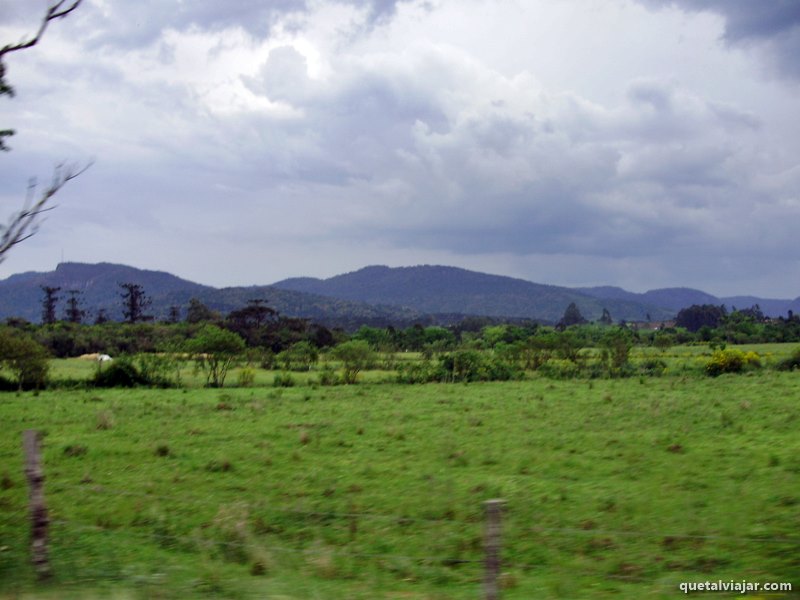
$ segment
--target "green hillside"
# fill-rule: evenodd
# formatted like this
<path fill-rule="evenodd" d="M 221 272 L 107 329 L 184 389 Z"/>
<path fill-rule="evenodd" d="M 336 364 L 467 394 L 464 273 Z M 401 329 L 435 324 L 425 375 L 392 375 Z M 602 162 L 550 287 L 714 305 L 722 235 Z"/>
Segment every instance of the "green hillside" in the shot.
<path fill-rule="evenodd" d="M 325 295 L 347 300 L 403 306 L 425 313 L 439 313 L 456 312 L 480 315 L 526 318 L 555 322 L 562 317 L 567 306 L 573 301 L 588 320 L 598 319 L 606 307 L 615 319 L 645 320 L 648 314 L 654 319 L 666 319 L 674 316 L 674 311 L 641 302 L 613 298 L 599 299 L 568 288 L 535 283 L 509 277 L 480 273 L 454 267 L 424 266 L 391 268 L 383 266 L 372 266 L 324 280 L 309 278 L 289 279 L 273 284 L 280 288 Z"/>

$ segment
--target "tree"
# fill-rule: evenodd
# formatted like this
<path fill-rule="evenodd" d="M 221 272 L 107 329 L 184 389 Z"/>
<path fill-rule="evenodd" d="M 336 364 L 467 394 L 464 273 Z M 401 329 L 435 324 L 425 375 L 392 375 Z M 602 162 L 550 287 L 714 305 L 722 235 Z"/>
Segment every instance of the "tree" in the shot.
<path fill-rule="evenodd" d="M 196 298 L 190 298 L 185 322 L 193 324 L 205 322 L 218 322 L 221 318 L 219 313 L 212 310 Z"/>
<path fill-rule="evenodd" d="M 285 370 L 308 371 L 312 365 L 318 361 L 319 354 L 317 349 L 314 345 L 307 341 L 299 341 L 289 348 L 281 352 L 276 356 L 276 360 L 280 363 Z"/>
<path fill-rule="evenodd" d="M 86 313 L 81 307 L 81 301 L 79 297 L 82 291 L 73 289 L 67 291 L 68 296 L 67 303 L 67 307 L 65 313 L 65 320 L 71 323 L 80 324 L 82 321 Z"/>
<path fill-rule="evenodd" d="M 38 223 L 42 214 L 54 208 L 47 205 L 50 200 L 66 183 L 82 174 L 90 165 L 78 168 L 62 164 L 57 166 L 50 184 L 37 196 L 35 179 L 29 183 L 26 199 L 21 210 L 11 216 L 8 224 L 0 226 L 0 264 L 4 261 L 6 254 L 11 248 L 34 235 L 38 229 Z M 8 44 L 0 48 L 0 95 L 14 96 L 14 89 L 6 79 L 7 69 L 5 59 L 8 54 L 35 46 L 40 40 L 51 21 L 65 17 L 73 11 L 81 4 L 82 0 L 74 0 L 69 3 L 65 0 L 59 0 L 48 7 L 37 32 L 31 39 L 14 44 Z M 1 129 L 0 134 L 0 151 L 9 151 L 5 141 L 16 132 L 12 129 Z"/>
<path fill-rule="evenodd" d="M 123 301 L 123 314 L 125 322 L 132 324 L 143 321 L 148 321 L 154 318 L 144 314 L 145 309 L 151 305 L 152 301 L 145 293 L 143 286 L 133 283 L 119 283 L 120 288 L 123 290 L 120 294 Z"/>
<path fill-rule="evenodd" d="M 80 297 L 82 293 L 80 290 L 72 289 L 67 291 L 68 297 L 66 302 L 67 306 L 65 312 L 64 317 L 67 322 L 78 324 L 82 323 L 83 319 L 87 312 L 81 308 L 82 302 Z"/>
<path fill-rule="evenodd" d="M 562 329 L 573 325 L 584 324 L 588 322 L 585 320 L 575 302 L 571 302 L 566 309 L 564 315 L 557 325 Z"/>
<path fill-rule="evenodd" d="M 250 299 L 244 308 L 238 309 L 230 312 L 226 320 L 226 328 L 240 335 L 250 347 L 267 345 L 268 332 L 266 326 L 275 322 L 279 316 L 279 312 L 266 305 L 266 299 Z"/>
<path fill-rule="evenodd" d="M 196 363 L 197 368 L 206 375 L 206 387 L 222 387 L 228 372 L 238 358 L 245 350 L 244 340 L 237 334 L 208 323 L 200 329 L 195 336 L 185 342 L 185 350 L 192 355 Z"/>
<path fill-rule="evenodd" d="M 56 323 L 56 302 L 60 299 L 56 294 L 62 289 L 59 287 L 41 286 L 41 289 L 44 293 L 44 297 L 42 303 L 42 324 L 49 325 Z"/>
<path fill-rule="evenodd" d="M 332 351 L 333 358 L 342 362 L 342 377 L 344 384 L 355 384 L 360 371 L 367 368 L 375 359 L 375 352 L 370 348 L 369 343 L 363 340 L 351 340 L 338 345 Z"/>
<path fill-rule="evenodd" d="M 27 334 L 3 326 L 0 330 L 0 364 L 10 370 L 14 375 L 19 389 L 41 388 L 45 386 L 49 367 L 47 350 Z"/>
<path fill-rule="evenodd" d="M 697 332 L 704 327 L 714 329 L 718 327 L 723 318 L 727 315 L 727 311 L 724 305 L 719 306 L 707 304 L 702 305 L 693 305 L 689 307 L 681 309 L 676 316 L 676 326 L 683 327 L 692 333 Z"/>
<path fill-rule="evenodd" d="M 611 375 L 616 376 L 624 375 L 626 370 L 629 366 L 629 362 L 630 352 L 633 344 L 633 340 L 630 331 L 624 328 L 615 328 L 607 330 L 600 342 L 601 351 L 601 360 L 606 363 L 606 367 Z"/>
<path fill-rule="evenodd" d="M 171 305 L 169 308 L 168 319 L 167 317 L 167 322 L 171 324 L 177 324 L 180 320 L 180 307 L 177 305 Z"/>
<path fill-rule="evenodd" d="M 598 322 L 604 325 L 613 325 L 613 320 L 610 313 L 607 308 L 603 308 L 602 316 Z M 648 316 L 648 322 L 649 320 L 649 314 Z"/>

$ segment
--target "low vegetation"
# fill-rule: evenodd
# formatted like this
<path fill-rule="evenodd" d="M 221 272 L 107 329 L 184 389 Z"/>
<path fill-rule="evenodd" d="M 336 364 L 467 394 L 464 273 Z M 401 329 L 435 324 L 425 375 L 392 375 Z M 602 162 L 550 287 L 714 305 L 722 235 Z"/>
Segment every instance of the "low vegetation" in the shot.
<path fill-rule="evenodd" d="M 413 598 L 466 599 L 480 596 L 484 500 L 504 498 L 503 571 L 504 599 L 675 597 L 679 581 L 750 579 L 796 582 L 796 558 L 800 545 L 796 531 L 800 444 L 796 437 L 800 383 L 795 374 L 765 371 L 751 375 L 555 381 L 545 378 L 506 382 L 412 386 L 388 383 L 327 387 L 298 385 L 291 388 L 62 390 L 4 395 L 0 401 L 3 484 L 0 488 L 0 594 L 15 596 L 33 590 L 59 598 L 96 596 L 161 597 Z M 35 585 L 27 557 L 26 490 L 19 442 L 23 428 L 43 430 L 47 497 L 53 520 L 50 552 L 56 579 L 47 586 Z"/>
<path fill-rule="evenodd" d="M 110 324 L 72 327 L 11 324 L 0 328 L 0 358 L 5 392 L 0 395 L 0 509 L 0 596 L 86 597 L 373 598 L 467 599 L 479 596 L 482 576 L 483 502 L 494 497 L 505 499 L 502 584 L 505 599 L 675 597 L 679 581 L 731 580 L 796 581 L 799 444 L 797 437 L 800 349 L 792 344 L 732 344 L 723 328 L 693 333 L 683 329 L 646 330 L 604 323 L 556 327 L 465 323 L 462 327 L 365 328 L 320 337 L 300 327 L 283 331 L 258 318 L 258 304 L 233 330 L 223 322 Z M 23 429 L 43 431 L 47 498 L 52 517 L 51 554 L 55 579 L 49 584 L 37 584 L 28 562 L 25 486 L 19 444 Z M 50 339 L 69 348 L 64 331 L 103 340 L 84 358 L 48 358 Z M 121 340 L 135 340 L 128 348 L 148 349 L 96 360 Z"/>

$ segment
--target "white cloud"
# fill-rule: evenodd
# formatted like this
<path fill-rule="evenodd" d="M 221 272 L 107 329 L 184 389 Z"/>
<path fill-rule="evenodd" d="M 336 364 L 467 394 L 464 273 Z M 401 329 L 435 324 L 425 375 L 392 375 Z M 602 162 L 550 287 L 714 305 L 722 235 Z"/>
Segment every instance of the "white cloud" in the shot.
<path fill-rule="evenodd" d="M 6 115 L 21 132 L 0 167 L 6 185 L 0 196 L 12 205 L 28 173 L 47 173 L 52 159 L 95 157 L 98 162 L 64 198 L 52 221 L 80 234 L 69 237 L 71 259 L 93 260 L 92 240 L 116 240 L 116 260 L 172 270 L 211 283 L 254 283 L 298 274 L 331 274 L 375 262 L 447 262 L 562 284 L 621 283 L 635 287 L 697 283 L 716 293 L 731 284 L 732 263 L 751 270 L 733 279 L 747 292 L 798 295 L 793 283 L 766 275 L 794 268 L 797 258 L 791 231 L 798 218 L 800 136 L 793 83 L 762 80 L 757 63 L 723 40 L 728 22 L 717 12 L 648 11 L 632 0 L 606 0 L 524 3 L 477 0 L 425 2 L 286 2 L 266 10 L 261 3 L 237 2 L 228 13 L 201 2 L 194 13 L 170 11 L 166 2 L 125 5 L 92 3 L 74 26 L 88 35 L 75 38 L 70 18 L 56 25 L 41 46 L 14 59 L 10 75 L 21 92 Z M 41 264 L 40 248 L 57 244 L 56 227 L 2 266 L 6 273 Z"/>

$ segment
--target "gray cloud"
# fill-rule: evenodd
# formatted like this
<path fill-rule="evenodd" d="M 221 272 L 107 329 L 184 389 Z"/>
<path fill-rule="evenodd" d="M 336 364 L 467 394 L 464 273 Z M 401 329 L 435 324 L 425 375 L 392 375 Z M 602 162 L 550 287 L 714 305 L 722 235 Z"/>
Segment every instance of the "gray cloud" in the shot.
<path fill-rule="evenodd" d="M 258 39 L 266 38 L 279 21 L 288 29 L 302 28 L 302 17 L 312 9 L 307 0 L 232 0 L 225 2 L 214 0 L 194 0 L 190 2 L 172 2 L 161 0 L 138 0 L 134 2 L 111 2 L 100 5 L 88 2 L 70 18 L 84 40 L 92 47 L 107 46 L 128 49 L 136 48 L 156 42 L 167 29 L 186 31 L 192 28 L 208 32 L 217 32 L 233 27 L 239 27 Z M 385 23 L 393 17 L 399 4 L 410 0 L 333 0 L 341 4 L 354 6 L 366 10 L 366 29 Z M 18 0 L 0 14 L 0 22 L 29 24 L 33 28 L 42 12 L 42 7 Z"/>
<path fill-rule="evenodd" d="M 61 195 L 58 216 L 14 258 L 51 263 L 65 244 L 68 259 L 134 261 L 213 283 L 255 283 L 301 274 L 329 275 L 369 263 L 445 262 L 557 283 L 619 283 L 636 287 L 714 282 L 713 293 L 743 281 L 735 292 L 755 291 L 744 279 L 768 288 L 770 272 L 785 290 L 794 286 L 784 274 L 798 272 L 794 227 L 800 220 L 800 177 L 793 83 L 777 80 L 766 86 L 752 77 L 752 67 L 715 43 L 720 21 L 645 10 L 632 3 L 598 3 L 595 17 L 575 16 L 567 3 L 544 2 L 529 10 L 522 3 L 438 2 L 433 8 L 417 3 L 348 1 L 322 3 L 287 0 L 275 3 L 190 3 L 147 2 L 98 4 L 53 31 L 49 43 L 13 63 L 20 98 L 8 102 L 8 120 L 21 131 L 14 149 L 0 164 L 2 206 L 16 206 L 28 173 L 48 174 L 53 157 L 96 157 L 97 165 Z M 592 30 L 591 46 L 610 49 L 572 56 L 559 35 L 536 34 L 538 11 L 565 11 L 560 22 L 571 27 L 576 18 L 586 19 L 573 41 Z M 573 82 L 602 81 L 603 90 L 541 81 L 528 54 L 571 66 Z M 762 25 L 725 37 L 729 44 L 764 44 L 795 31 Z M 652 60 L 641 31 L 661 31 Z M 524 37 L 513 38 L 514 19 L 527 19 Z M 680 46 L 682 56 L 696 56 L 699 65 L 670 60 Z M 472 9 L 498 13 L 497 22 L 474 16 Z M 108 53 L 86 49 L 101 42 L 116 45 Z M 362 7 L 355 25 L 344 3 Z M 703 70 L 706 50 L 717 69 Z M 243 26 L 252 36 L 230 34 L 234 26 Z M 738 280 L 736 264 L 751 270 Z M 640 44 L 632 57 L 629 38 Z M 282 30 L 279 42 L 268 33 Z"/>
<path fill-rule="evenodd" d="M 682 9 L 696 12 L 707 11 L 716 13 L 724 17 L 725 21 L 724 39 L 728 44 L 745 47 L 755 45 L 765 49 L 774 69 L 785 77 L 800 78 L 800 4 L 795 0 L 774 0 L 764 1 L 742 0 L 638 0 L 644 4 L 657 7 L 676 6 Z"/>

